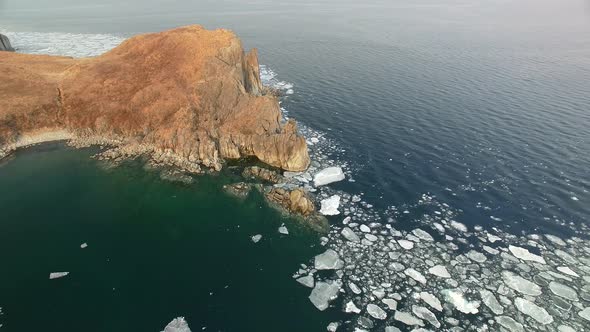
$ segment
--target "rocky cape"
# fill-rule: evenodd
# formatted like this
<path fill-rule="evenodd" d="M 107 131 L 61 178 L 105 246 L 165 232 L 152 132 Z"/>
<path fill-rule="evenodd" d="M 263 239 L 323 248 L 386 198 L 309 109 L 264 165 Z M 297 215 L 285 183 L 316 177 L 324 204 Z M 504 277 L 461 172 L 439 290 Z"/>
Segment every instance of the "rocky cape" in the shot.
<path fill-rule="evenodd" d="M 252 156 L 269 165 L 291 171 L 305 171 L 310 162 L 305 138 L 298 134 L 295 122 L 282 123 L 278 99 L 261 84 L 257 54 L 255 49 L 246 54 L 239 39 L 230 31 L 222 29 L 211 31 L 195 25 L 157 33 L 140 35 L 130 38 L 114 49 L 98 57 L 78 59 L 63 57 L 0 52 L 0 159 L 19 147 L 51 140 L 70 140 L 77 146 L 100 144 L 114 147 L 105 156 L 115 158 L 144 154 L 192 172 L 198 172 L 202 166 L 220 171 L 225 160 Z"/>

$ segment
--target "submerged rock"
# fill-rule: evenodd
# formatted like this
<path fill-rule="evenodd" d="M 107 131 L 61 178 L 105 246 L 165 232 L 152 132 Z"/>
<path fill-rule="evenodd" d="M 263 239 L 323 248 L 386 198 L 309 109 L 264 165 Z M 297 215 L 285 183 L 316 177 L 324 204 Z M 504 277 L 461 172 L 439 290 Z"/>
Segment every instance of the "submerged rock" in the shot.
<path fill-rule="evenodd" d="M 178 317 L 174 319 L 164 328 L 165 329 L 161 332 L 191 332 L 190 328 L 189 328 L 188 324 L 184 318 L 185 317 Z"/>

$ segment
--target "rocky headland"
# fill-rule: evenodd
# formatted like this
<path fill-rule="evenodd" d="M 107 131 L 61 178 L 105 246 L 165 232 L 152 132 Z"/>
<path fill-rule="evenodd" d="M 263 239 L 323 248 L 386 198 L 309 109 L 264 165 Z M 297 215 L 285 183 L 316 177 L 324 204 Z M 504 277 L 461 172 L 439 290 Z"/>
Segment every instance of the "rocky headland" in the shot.
<path fill-rule="evenodd" d="M 98 57 L 78 59 L 64 57 L 0 52 L 0 159 L 20 147 L 52 140 L 70 140 L 74 146 L 105 145 L 113 148 L 104 153 L 104 158 L 123 158 L 146 154 L 158 161 L 177 166 L 189 172 L 198 172 L 204 167 L 220 171 L 225 160 L 246 157 L 254 157 L 271 166 L 290 171 L 306 170 L 310 162 L 305 138 L 299 135 L 294 120 L 283 123 L 277 97 L 261 84 L 256 50 L 245 53 L 240 41 L 232 31 L 222 29 L 211 31 L 195 25 L 152 34 L 138 35 L 127 40 L 112 50 Z M 9 40 L 3 37 L 2 42 L 5 47 Z"/>

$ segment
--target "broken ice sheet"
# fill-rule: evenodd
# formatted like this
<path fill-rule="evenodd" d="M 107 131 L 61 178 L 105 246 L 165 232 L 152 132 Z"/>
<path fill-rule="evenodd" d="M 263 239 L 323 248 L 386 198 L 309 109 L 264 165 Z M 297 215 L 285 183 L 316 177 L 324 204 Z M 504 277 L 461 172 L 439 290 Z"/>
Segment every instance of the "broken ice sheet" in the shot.
<path fill-rule="evenodd" d="M 68 275 L 70 273 L 68 272 L 53 272 L 49 274 L 49 279 L 55 279 L 64 277 Z"/>
<path fill-rule="evenodd" d="M 327 249 L 324 253 L 320 254 L 315 257 L 315 268 L 318 270 L 326 270 L 341 269 L 343 266 L 343 262 L 340 258 L 337 252 L 331 249 Z"/>
<path fill-rule="evenodd" d="M 310 301 L 321 311 L 325 310 L 329 306 L 329 302 L 337 298 L 340 289 L 340 285 L 337 281 L 317 282 L 314 288 L 309 296 Z"/>
<path fill-rule="evenodd" d="M 343 172 L 340 167 L 328 167 L 319 172 L 315 174 L 314 179 L 314 184 L 316 187 L 325 185 L 343 180 L 345 177 Z"/>
<path fill-rule="evenodd" d="M 191 332 L 190 328 L 189 328 L 188 324 L 184 318 L 185 317 L 178 317 L 174 319 L 164 328 L 165 329 L 161 332 Z"/>
<path fill-rule="evenodd" d="M 325 199 L 324 198 L 321 202 L 320 214 L 325 215 L 337 215 L 340 213 L 338 210 L 340 203 L 340 196 L 336 195 L 334 195 L 329 198 Z"/>

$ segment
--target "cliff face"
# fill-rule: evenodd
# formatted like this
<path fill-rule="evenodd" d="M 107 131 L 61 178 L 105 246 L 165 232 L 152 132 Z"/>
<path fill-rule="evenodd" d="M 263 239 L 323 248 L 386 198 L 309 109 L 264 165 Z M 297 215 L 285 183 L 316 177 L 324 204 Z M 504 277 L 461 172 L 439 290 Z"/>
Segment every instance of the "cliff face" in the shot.
<path fill-rule="evenodd" d="M 220 169 L 223 159 L 253 156 L 270 165 L 293 171 L 300 171 L 308 167 L 309 158 L 304 138 L 298 135 L 294 121 L 281 126 L 279 105 L 275 97 L 264 94 L 265 90 L 261 84 L 256 49 L 246 55 L 239 40 L 232 32 L 225 30 L 208 31 L 199 26 L 189 26 L 160 33 L 141 35 L 129 39 L 118 47 L 96 58 L 79 59 L 0 52 L 0 144 L 7 146 L 25 135 L 41 131 L 67 130 L 75 137 L 99 137 L 119 142 L 129 150 L 148 151 L 158 154 L 170 154 L 194 164 Z"/>

